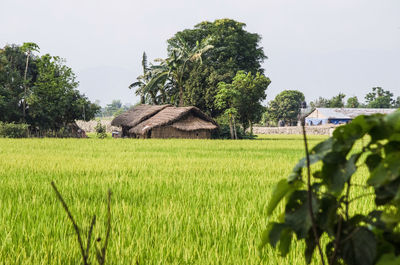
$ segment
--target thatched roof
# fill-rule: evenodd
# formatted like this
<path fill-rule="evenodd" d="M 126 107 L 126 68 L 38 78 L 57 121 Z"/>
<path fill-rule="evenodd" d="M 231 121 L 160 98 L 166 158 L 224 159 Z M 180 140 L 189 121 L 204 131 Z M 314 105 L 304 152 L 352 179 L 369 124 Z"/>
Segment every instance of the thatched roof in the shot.
<path fill-rule="evenodd" d="M 149 118 L 165 108 L 170 106 L 172 105 L 149 105 L 144 104 L 136 106 L 135 107 L 121 114 L 112 120 L 111 125 L 114 126 L 123 126 L 132 127 Z"/>
<path fill-rule="evenodd" d="M 193 107 L 167 107 L 160 111 L 149 119 L 143 121 L 134 127 L 129 130 L 130 133 L 138 134 L 140 135 L 144 134 L 153 128 L 158 127 L 169 125 L 177 129 L 187 131 L 192 131 L 201 129 L 212 130 L 218 128 L 217 123 L 212 119 L 206 115 L 197 108 L 192 106 Z"/>

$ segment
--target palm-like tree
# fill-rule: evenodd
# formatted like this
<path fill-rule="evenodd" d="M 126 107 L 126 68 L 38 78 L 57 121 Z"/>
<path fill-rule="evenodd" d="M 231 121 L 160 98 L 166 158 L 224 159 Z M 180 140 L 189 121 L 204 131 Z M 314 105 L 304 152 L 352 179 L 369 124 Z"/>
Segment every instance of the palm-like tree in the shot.
<path fill-rule="evenodd" d="M 137 87 L 136 92 L 135 90 L 136 95 L 140 95 L 140 103 L 143 104 L 145 103 L 145 96 L 146 96 L 145 92 L 145 88 L 150 79 L 149 78 L 149 73 L 148 75 L 149 69 L 147 63 L 147 56 L 145 52 L 143 52 L 142 58 L 142 62 L 143 74 L 137 77 L 137 81 L 129 85 L 130 90 L 131 89 Z"/>
<path fill-rule="evenodd" d="M 195 47 L 191 48 L 186 41 L 182 38 L 178 36 L 177 41 L 171 44 L 170 51 L 170 57 L 166 61 L 169 69 L 170 75 L 175 82 L 177 87 L 179 90 L 179 106 L 183 106 L 184 77 L 186 72 L 187 68 L 191 62 L 198 62 L 202 63 L 202 55 L 209 50 L 213 48 L 213 46 L 209 44 L 210 39 L 206 39 L 200 43 L 197 41 Z"/>
<path fill-rule="evenodd" d="M 179 92 L 179 106 L 183 106 L 184 76 L 190 63 L 197 62 L 202 63 L 202 55 L 209 50 L 213 48 L 213 46 L 208 44 L 209 40 L 205 40 L 200 43 L 198 41 L 192 49 L 184 39 L 177 37 L 177 42 L 172 44 L 169 50 L 169 57 L 166 59 L 158 59 L 159 65 L 153 65 L 151 68 L 151 79 L 148 83 L 145 88 L 146 91 L 157 91 L 161 93 L 162 98 L 161 102 L 165 103 L 166 99 L 166 95 L 165 86 L 174 86 Z"/>
<path fill-rule="evenodd" d="M 169 51 L 169 57 L 166 59 L 156 59 L 157 65 L 147 65 L 147 57 L 145 53 L 143 55 L 142 64 L 143 70 L 143 74 L 137 77 L 137 81 L 131 84 L 129 88 L 137 87 L 136 94 L 141 96 L 141 103 L 150 102 L 153 104 L 164 104 L 167 102 L 168 90 L 173 91 L 175 88 L 179 93 L 179 106 L 183 106 L 184 78 L 189 65 L 194 62 L 198 62 L 202 63 L 202 55 L 209 50 L 213 48 L 213 46 L 209 44 L 209 38 L 199 43 L 198 41 L 194 47 L 190 47 L 184 39 L 177 37 L 177 41 L 170 46 Z M 176 101 L 176 97 L 172 94 L 171 99 L 172 102 Z"/>

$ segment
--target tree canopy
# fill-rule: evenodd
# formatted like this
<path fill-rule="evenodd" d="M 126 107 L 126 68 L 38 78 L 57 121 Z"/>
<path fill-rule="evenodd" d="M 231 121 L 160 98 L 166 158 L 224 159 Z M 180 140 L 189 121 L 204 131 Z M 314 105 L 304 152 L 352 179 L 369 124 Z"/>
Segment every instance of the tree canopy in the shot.
<path fill-rule="evenodd" d="M 385 90 L 380 87 L 374 87 L 373 89 L 372 87 L 372 92 L 368 93 L 365 97 L 367 107 L 372 108 L 389 108 L 394 107 L 396 103 L 394 99 L 393 98 L 393 93 L 387 90 Z"/>
<path fill-rule="evenodd" d="M 267 108 L 267 116 L 270 120 L 275 122 L 282 121 L 286 124 L 292 124 L 296 123 L 299 117 L 301 105 L 305 99 L 304 95 L 302 92 L 295 90 L 284 90 L 275 97 L 275 99 L 269 102 L 269 106 Z"/>
<path fill-rule="evenodd" d="M 255 75 L 242 71 L 238 71 L 230 85 L 224 82 L 219 82 L 218 87 L 219 91 L 215 97 L 215 105 L 220 109 L 225 109 L 225 114 L 233 115 L 237 117 L 244 130 L 249 127 L 252 128 L 252 124 L 259 121 L 262 115 L 264 108 L 261 103 L 266 97 L 266 90 L 270 84 L 270 80 L 262 74 L 258 73 Z"/>
<path fill-rule="evenodd" d="M 260 64 L 267 58 L 259 45 L 261 38 L 257 33 L 250 33 L 245 30 L 245 24 L 229 19 L 220 19 L 213 22 L 206 21 L 196 25 L 193 29 L 186 29 L 177 33 L 167 41 L 168 45 L 167 50 L 169 56 L 165 59 L 159 59 L 149 67 L 148 81 L 144 90 L 152 100 L 147 102 L 154 104 L 163 104 L 168 103 L 182 106 L 191 105 L 196 106 L 205 112 L 215 117 L 225 112 L 215 105 L 215 97 L 219 91 L 218 82 L 232 83 L 233 79 L 238 71 L 243 71 L 247 73 L 257 73 L 264 74 Z M 137 87 L 141 88 L 137 82 Z"/>
<path fill-rule="evenodd" d="M 93 118 L 99 107 L 91 102 L 77 90 L 78 84 L 72 69 L 65 65 L 65 61 L 59 57 L 46 54 L 40 57 L 32 53 L 40 48 L 35 43 L 26 43 L 22 46 L 14 45 L 8 45 L 0 50 L 0 114 L 1 112 L 0 121 L 7 122 L 26 122 L 30 125 L 30 129 L 36 131 L 59 130 L 67 125 L 77 119 L 89 120 Z"/>

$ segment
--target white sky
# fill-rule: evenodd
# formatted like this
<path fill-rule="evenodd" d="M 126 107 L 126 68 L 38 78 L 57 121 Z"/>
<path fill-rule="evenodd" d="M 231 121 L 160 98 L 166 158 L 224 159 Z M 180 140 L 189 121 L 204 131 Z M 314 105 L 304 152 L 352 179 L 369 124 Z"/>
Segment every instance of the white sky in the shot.
<path fill-rule="evenodd" d="M 150 59 L 166 56 L 166 40 L 171 37 L 178 31 L 189 28 L 204 20 L 213 21 L 219 18 L 231 18 L 247 24 L 246 30 L 260 34 L 265 53 L 270 58 L 263 63 L 266 75 L 273 81 L 267 91 L 269 101 L 283 89 L 297 89 L 304 93 L 308 101 L 313 100 L 319 96 L 330 97 L 342 92 L 349 96 L 357 95 L 360 99 L 375 86 L 381 86 L 385 89 L 394 92 L 396 96 L 400 96 L 400 0 L 245 0 L 154 0 L 150 1 L 126 0 L 1 0 L 0 9 L 0 46 L 13 43 L 34 42 L 41 46 L 41 54 L 48 53 L 65 58 L 76 74 L 80 83 L 79 89 L 92 100 L 100 99 L 102 106 L 114 99 L 120 99 L 125 103 L 134 103 L 138 100 L 128 86 L 141 72 L 141 56 L 144 50 Z"/>

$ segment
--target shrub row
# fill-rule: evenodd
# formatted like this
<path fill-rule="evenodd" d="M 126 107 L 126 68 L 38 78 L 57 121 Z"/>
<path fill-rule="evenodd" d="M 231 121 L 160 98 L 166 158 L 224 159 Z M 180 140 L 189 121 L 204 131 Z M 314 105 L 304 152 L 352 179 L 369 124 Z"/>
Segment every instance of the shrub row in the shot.
<path fill-rule="evenodd" d="M 0 137 L 11 138 L 21 138 L 28 137 L 28 124 L 23 123 L 19 124 L 13 123 L 6 123 L 0 122 Z"/>

